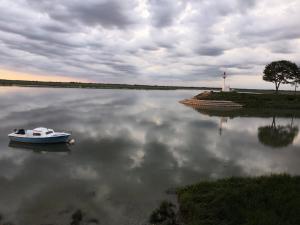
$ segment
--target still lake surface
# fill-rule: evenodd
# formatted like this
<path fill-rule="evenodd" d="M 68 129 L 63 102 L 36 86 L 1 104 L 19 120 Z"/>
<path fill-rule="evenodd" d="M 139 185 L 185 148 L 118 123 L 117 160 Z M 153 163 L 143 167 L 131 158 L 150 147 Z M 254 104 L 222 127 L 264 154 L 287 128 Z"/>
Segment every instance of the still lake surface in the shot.
<path fill-rule="evenodd" d="M 165 193 L 168 189 L 194 183 L 206 179 L 214 179 L 235 176 L 254 176 L 273 173 L 287 173 L 300 176 L 300 136 L 298 132 L 300 120 L 296 118 L 282 118 L 238 117 L 232 118 L 212 116 L 201 113 L 177 102 L 195 95 L 200 91 L 151 91 L 129 90 L 103 90 L 0 87 L 0 216 L 3 222 L 11 222 L 16 225 L 63 224 L 70 224 L 72 215 L 76 210 L 82 210 L 85 224 L 126 225 L 145 224 L 151 211 L 159 205 L 159 201 L 175 197 Z M 58 131 L 71 131 L 76 141 L 75 145 L 45 146 L 17 145 L 9 142 L 7 135 L 15 128 L 33 128 L 41 126 L 48 127 Z"/>

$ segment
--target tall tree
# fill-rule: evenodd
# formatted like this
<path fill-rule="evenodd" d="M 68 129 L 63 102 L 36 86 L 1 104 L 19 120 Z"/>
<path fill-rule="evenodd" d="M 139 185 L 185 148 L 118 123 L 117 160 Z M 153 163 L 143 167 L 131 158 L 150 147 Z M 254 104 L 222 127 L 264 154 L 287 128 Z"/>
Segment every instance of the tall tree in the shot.
<path fill-rule="evenodd" d="M 294 63 L 286 60 L 282 60 L 280 61 L 275 61 L 271 63 L 266 66 L 264 71 L 263 80 L 274 83 L 275 85 L 276 93 L 278 93 L 279 88 L 281 84 L 291 83 L 298 73 L 298 66 Z"/>
<path fill-rule="evenodd" d="M 297 87 L 299 86 L 300 82 L 300 68 L 299 66 L 296 74 L 295 72 L 295 74 L 292 78 L 291 85 L 295 87 L 295 95 L 296 93 Z"/>

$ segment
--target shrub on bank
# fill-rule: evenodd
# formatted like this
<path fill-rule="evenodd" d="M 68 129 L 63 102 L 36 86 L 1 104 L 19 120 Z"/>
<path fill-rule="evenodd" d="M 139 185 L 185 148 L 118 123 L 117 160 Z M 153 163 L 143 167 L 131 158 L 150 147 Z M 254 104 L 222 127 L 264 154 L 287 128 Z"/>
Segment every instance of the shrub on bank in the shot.
<path fill-rule="evenodd" d="M 286 175 L 274 175 L 269 177 L 247 178 L 231 178 L 208 182 L 202 182 L 178 190 L 178 199 L 180 207 L 180 211 L 181 219 L 185 225 L 263 225 L 293 225 L 300 224 L 300 177 L 293 177 Z"/>

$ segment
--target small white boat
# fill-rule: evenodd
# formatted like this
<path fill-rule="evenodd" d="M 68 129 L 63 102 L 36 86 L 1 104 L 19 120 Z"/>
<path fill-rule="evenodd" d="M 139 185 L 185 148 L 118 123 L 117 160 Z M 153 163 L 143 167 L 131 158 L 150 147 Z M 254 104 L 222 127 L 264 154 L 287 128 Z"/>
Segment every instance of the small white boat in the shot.
<path fill-rule="evenodd" d="M 12 133 L 8 135 L 11 141 L 27 143 L 67 143 L 71 134 L 63 132 L 55 132 L 53 131 L 55 130 L 42 127 L 40 127 L 32 130 L 18 129 L 14 129 L 16 130 Z"/>

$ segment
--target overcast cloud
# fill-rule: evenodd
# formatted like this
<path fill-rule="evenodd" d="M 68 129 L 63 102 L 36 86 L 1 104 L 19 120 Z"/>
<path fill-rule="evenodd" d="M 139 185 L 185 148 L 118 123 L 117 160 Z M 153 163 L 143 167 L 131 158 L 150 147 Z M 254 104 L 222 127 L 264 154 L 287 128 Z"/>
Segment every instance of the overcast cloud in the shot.
<path fill-rule="evenodd" d="M 74 79 L 86 79 L 98 82 L 197 85 L 219 82 L 220 74 L 225 71 L 233 77 L 240 78 L 232 81 L 234 86 L 245 86 L 241 80 L 242 76 L 253 83 L 260 82 L 263 68 L 270 61 L 282 59 L 291 60 L 299 64 L 300 36 L 300 0 L 150 0 L 31 0 L 0 0 L 0 67 L 5 69 L 47 76 L 54 75 L 67 76 Z"/>

